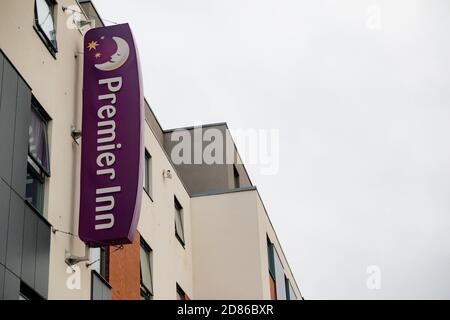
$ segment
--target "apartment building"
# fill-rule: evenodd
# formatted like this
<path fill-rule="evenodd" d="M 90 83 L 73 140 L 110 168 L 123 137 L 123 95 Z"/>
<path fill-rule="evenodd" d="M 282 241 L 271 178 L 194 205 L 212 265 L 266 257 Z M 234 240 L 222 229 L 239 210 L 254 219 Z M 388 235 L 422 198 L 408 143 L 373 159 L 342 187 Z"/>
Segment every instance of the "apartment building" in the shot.
<path fill-rule="evenodd" d="M 201 129 L 220 133 L 234 152 L 232 161 L 211 164 L 206 162 L 178 163 L 172 156 L 177 145 L 174 135 L 181 132 L 189 137 L 192 146 L 200 144 L 202 152 L 207 146 L 194 127 L 164 130 L 146 101 L 145 109 L 143 193 L 137 234 L 132 244 L 89 248 L 78 236 L 80 201 L 80 162 L 83 143 L 82 122 L 82 88 L 84 35 L 90 28 L 104 25 L 91 1 L 61 0 L 1 0 L 0 5 L 0 275 L 0 299 L 283 299 L 292 300 L 303 298 L 281 247 L 257 188 L 252 184 L 233 142 L 226 123 L 204 125 Z"/>

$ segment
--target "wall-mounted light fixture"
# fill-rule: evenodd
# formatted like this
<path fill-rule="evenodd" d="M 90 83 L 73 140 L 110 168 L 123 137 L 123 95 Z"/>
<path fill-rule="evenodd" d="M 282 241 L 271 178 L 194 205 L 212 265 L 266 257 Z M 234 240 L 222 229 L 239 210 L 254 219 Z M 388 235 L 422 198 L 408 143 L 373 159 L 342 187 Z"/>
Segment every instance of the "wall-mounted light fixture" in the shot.
<path fill-rule="evenodd" d="M 80 31 L 81 31 L 81 29 L 87 26 L 90 26 L 91 28 L 95 28 L 96 24 L 94 19 L 86 19 L 90 17 L 80 8 L 79 9 L 75 6 L 74 5 L 69 7 L 63 6 L 62 7 L 62 11 L 70 16 L 72 19 L 71 23 Z"/>
<path fill-rule="evenodd" d="M 167 169 L 168 170 L 163 170 L 163 177 L 166 179 L 172 179 L 172 175 L 171 170 Z"/>
<path fill-rule="evenodd" d="M 88 261 L 90 260 L 88 252 L 88 249 L 86 249 L 86 255 L 83 257 L 77 256 L 70 254 L 71 253 L 66 250 L 65 255 L 65 263 L 70 266 L 76 265 L 77 264 L 81 262 Z"/>
<path fill-rule="evenodd" d="M 75 143 L 79 144 L 79 139 L 80 139 L 82 134 L 81 130 L 77 129 L 73 126 L 71 128 L 71 135 Z"/>

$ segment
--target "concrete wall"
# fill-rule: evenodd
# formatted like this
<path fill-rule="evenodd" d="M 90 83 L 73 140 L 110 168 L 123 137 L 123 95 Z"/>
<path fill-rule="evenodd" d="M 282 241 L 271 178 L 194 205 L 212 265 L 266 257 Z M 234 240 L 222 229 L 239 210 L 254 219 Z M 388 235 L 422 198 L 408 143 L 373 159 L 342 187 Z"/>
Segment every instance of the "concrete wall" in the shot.
<path fill-rule="evenodd" d="M 240 155 L 239 152 L 235 146 L 234 146 L 235 154 L 235 160 L 234 164 L 227 164 L 228 184 L 228 188 L 233 190 L 234 186 L 234 171 L 233 167 L 236 167 L 237 170 L 239 175 L 239 183 L 240 187 L 248 187 L 253 185 L 247 172 Z M 226 132 L 227 138 L 229 141 L 233 141 L 233 137 L 232 137 L 230 132 L 227 128 Z M 234 145 L 234 141 L 233 144 Z"/>
<path fill-rule="evenodd" d="M 153 111 L 147 101 L 145 101 L 145 117 L 147 124 L 150 128 L 152 132 L 155 136 L 161 146 L 165 145 L 164 144 L 164 135 L 163 130 Z"/>
<path fill-rule="evenodd" d="M 196 135 L 192 127 L 187 132 L 189 133 L 191 141 L 189 142 L 191 147 L 188 163 L 179 164 L 175 164 L 175 166 L 182 179 L 186 185 L 190 194 L 201 193 L 199 192 L 226 190 L 228 187 L 228 176 L 226 166 L 218 164 L 209 165 L 202 162 L 201 164 L 196 164 L 194 155 L 195 149 L 195 144 L 201 145 L 201 156 L 203 151 L 208 143 L 203 143 L 203 134 Z M 172 155 L 172 149 L 180 142 L 176 141 L 172 141 L 172 135 L 176 133 L 177 130 L 173 131 L 165 131 L 164 136 L 164 146 L 170 158 Z M 226 128 L 224 124 L 213 128 L 218 130 L 224 135 Z M 210 129 L 213 127 L 203 127 L 203 130 Z"/>
<path fill-rule="evenodd" d="M 273 244 L 280 259 L 283 270 L 282 271 L 289 280 L 294 290 L 297 299 L 302 299 L 301 292 L 288 263 L 286 256 L 285 256 L 272 224 L 271 223 L 263 203 L 258 193 L 256 202 L 257 208 L 259 235 L 259 249 L 262 259 L 261 273 L 263 288 L 263 295 L 266 297 L 270 297 L 270 289 L 268 257 L 267 246 L 267 236 Z M 277 293 L 278 298 L 280 298 L 280 293 Z M 285 292 L 283 292 L 281 296 L 285 296 Z M 276 287 L 280 287 L 278 283 Z M 275 279 L 279 282 L 280 280 Z"/>
<path fill-rule="evenodd" d="M 200 299 L 270 299 L 271 295 L 270 290 L 267 244 L 267 235 L 274 244 L 279 256 L 283 268 L 280 273 L 285 275 L 292 284 L 297 298 L 301 300 L 301 294 L 266 212 L 257 190 L 251 189 L 192 198 L 193 222 L 194 268 L 195 298 Z M 280 292 L 278 297 L 284 297 L 284 292 Z M 284 276 L 280 282 L 284 281 Z"/>
<path fill-rule="evenodd" d="M 190 156 L 189 163 L 175 164 L 174 165 L 181 177 L 191 195 L 209 192 L 222 192 L 234 188 L 233 164 L 234 162 L 239 173 L 240 186 L 243 187 L 251 186 L 251 182 L 240 158 L 226 124 L 212 124 L 202 126 L 201 130 L 192 127 L 173 130 L 168 130 L 164 132 L 164 146 L 169 157 L 172 157 L 173 150 L 180 142 L 171 136 L 179 130 L 184 130 L 189 132 L 190 142 Z M 209 141 L 204 141 L 204 133 L 208 130 L 216 130 L 220 133 L 223 143 L 222 156 L 219 164 L 209 164 L 205 162 L 203 157 L 200 158 L 200 163 L 196 162 L 194 153 L 196 149 L 195 145 L 198 144 L 202 155 L 207 147 L 212 143 Z M 226 154 L 227 142 L 229 149 L 235 152 L 233 162 L 227 161 Z M 199 134 L 194 133 L 197 129 Z"/>
<path fill-rule="evenodd" d="M 154 299 L 176 299 L 176 283 L 178 283 L 188 296 L 193 297 L 192 237 L 191 222 L 192 217 L 190 197 L 174 168 L 169 161 L 153 131 L 147 126 L 145 132 L 145 147 L 152 157 L 152 176 L 151 186 L 152 192 L 151 197 L 144 192 L 143 197 L 141 214 L 138 229 L 142 237 L 149 245 L 153 252 Z M 185 248 L 180 244 L 175 235 L 175 220 L 174 197 L 175 195 L 183 207 L 185 242 Z M 172 170 L 172 179 L 163 178 L 163 170 Z"/>
<path fill-rule="evenodd" d="M 195 295 L 195 299 L 264 299 L 261 277 L 261 254 L 259 248 L 259 240 L 258 217 L 255 191 L 245 191 L 192 198 L 193 222 L 193 247 Z"/>

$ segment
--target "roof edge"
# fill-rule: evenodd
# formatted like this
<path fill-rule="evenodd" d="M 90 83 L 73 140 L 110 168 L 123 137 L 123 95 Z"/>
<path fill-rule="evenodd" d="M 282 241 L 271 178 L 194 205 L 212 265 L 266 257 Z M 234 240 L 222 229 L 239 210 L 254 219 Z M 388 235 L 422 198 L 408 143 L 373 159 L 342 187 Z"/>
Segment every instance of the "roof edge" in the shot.
<path fill-rule="evenodd" d="M 257 191 L 257 187 L 255 186 L 250 186 L 248 187 L 236 188 L 232 189 L 228 189 L 216 191 L 205 192 L 193 194 L 190 195 L 191 198 L 195 198 L 202 197 L 220 195 L 234 193 L 252 191 Z"/>
<path fill-rule="evenodd" d="M 227 122 L 216 122 L 218 123 L 213 123 L 203 124 L 191 126 L 182 127 L 169 129 L 165 129 L 164 128 L 163 133 L 168 133 L 180 130 L 192 130 L 198 128 L 205 128 L 210 127 L 225 126 L 228 130 L 229 128 Z"/>

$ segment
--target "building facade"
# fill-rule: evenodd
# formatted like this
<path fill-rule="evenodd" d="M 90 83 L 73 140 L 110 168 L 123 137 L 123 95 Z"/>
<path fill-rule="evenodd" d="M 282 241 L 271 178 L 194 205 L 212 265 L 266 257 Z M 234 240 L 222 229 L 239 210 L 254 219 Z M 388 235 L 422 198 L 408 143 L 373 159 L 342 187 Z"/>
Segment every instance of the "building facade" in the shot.
<path fill-rule="evenodd" d="M 83 138 L 77 130 L 81 128 L 83 51 L 83 35 L 90 27 L 104 25 L 91 1 L 61 0 L 1 0 L 0 5 L 0 271 L 0 299 L 281 299 L 296 300 L 302 296 L 258 192 L 252 184 L 233 142 L 226 123 L 206 125 L 202 129 L 221 135 L 233 152 L 233 160 L 210 164 L 206 162 L 179 163 L 173 159 L 178 147 L 176 136 L 183 133 L 189 140 L 193 151 L 199 144 L 201 153 L 208 148 L 204 133 L 196 134 L 197 127 L 163 130 L 147 102 L 145 108 L 145 166 L 142 204 L 137 236 L 131 245 L 89 248 L 77 237 L 80 193 L 80 161 Z"/>

